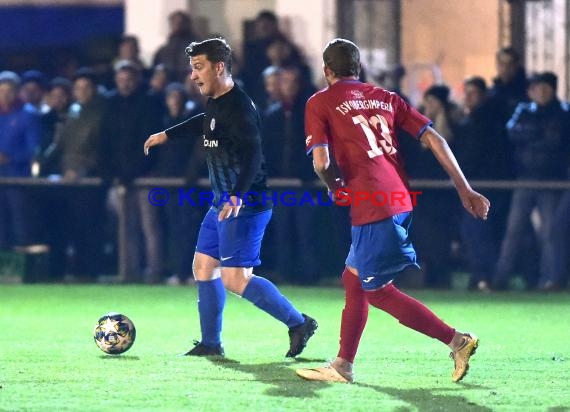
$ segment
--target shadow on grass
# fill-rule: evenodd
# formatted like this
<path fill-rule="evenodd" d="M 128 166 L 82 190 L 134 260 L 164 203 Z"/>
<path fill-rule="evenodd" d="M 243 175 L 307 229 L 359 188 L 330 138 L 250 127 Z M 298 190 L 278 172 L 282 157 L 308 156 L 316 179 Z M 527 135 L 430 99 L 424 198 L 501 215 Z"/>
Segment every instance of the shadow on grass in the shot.
<path fill-rule="evenodd" d="M 325 362 L 329 361 L 329 359 L 317 358 L 308 358 L 298 357 L 293 359 L 295 362 L 302 363 L 325 363 Z"/>
<path fill-rule="evenodd" d="M 266 395 L 278 397 L 311 398 L 319 398 L 320 396 L 317 392 L 322 389 L 329 387 L 332 384 L 325 382 L 311 382 L 311 384 L 297 376 L 293 370 L 289 367 L 292 363 L 287 361 L 256 364 L 243 364 L 236 360 L 227 358 L 211 357 L 207 357 L 208 360 L 217 366 L 252 375 L 255 380 L 273 386 L 263 391 Z M 322 361 L 319 359 L 310 359 L 309 361 Z M 298 359 L 298 361 L 305 361 L 305 359 Z"/>
<path fill-rule="evenodd" d="M 468 400 L 464 397 L 451 394 L 447 395 L 437 394 L 433 392 L 452 391 L 456 389 L 449 388 L 419 389 L 402 389 L 362 383 L 355 383 L 358 387 L 371 389 L 407 403 L 422 411 L 429 411 L 433 410 L 444 411 L 456 410 L 481 412 L 486 411 L 493 411 L 489 407 L 478 405 Z M 484 389 L 483 387 L 475 385 L 464 385 L 460 384 L 462 387 Z"/>
<path fill-rule="evenodd" d="M 120 360 L 127 361 L 137 361 L 141 359 L 137 356 L 123 355 L 113 355 L 109 354 L 107 355 L 100 355 L 99 358 L 109 360 L 115 360 L 122 361 Z"/>
<path fill-rule="evenodd" d="M 344 385 L 339 383 L 319 382 L 309 382 L 298 377 L 290 367 L 292 363 L 287 361 L 256 364 L 244 364 L 234 359 L 218 357 L 207 357 L 208 360 L 217 366 L 252 375 L 255 380 L 273 386 L 263 391 L 266 395 L 278 397 L 313 398 L 320 398 L 318 391 L 334 385 Z M 455 388 L 412 389 L 402 389 L 356 382 L 354 385 L 363 388 L 367 388 L 402 401 L 420 410 L 456 410 L 482 412 L 493 411 L 489 407 L 478 405 L 462 396 L 455 395 Z M 461 389 L 489 389 L 484 386 L 469 384 L 458 384 Z M 323 362 L 323 359 L 310 359 L 298 358 L 297 362 Z M 440 394 L 440 392 L 451 392 L 448 394 Z"/>

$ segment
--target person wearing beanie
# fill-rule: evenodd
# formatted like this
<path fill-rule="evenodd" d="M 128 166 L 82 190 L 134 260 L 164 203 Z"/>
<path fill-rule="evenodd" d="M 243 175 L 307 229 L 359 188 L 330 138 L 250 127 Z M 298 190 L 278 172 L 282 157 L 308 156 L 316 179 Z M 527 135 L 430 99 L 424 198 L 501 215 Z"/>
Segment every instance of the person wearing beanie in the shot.
<path fill-rule="evenodd" d="M 425 115 L 432 119 L 438 130 L 442 131 L 442 132 L 449 144 L 453 139 L 453 130 L 455 126 L 461 118 L 461 114 L 457 105 L 450 101 L 450 88 L 444 85 L 433 85 L 424 92 L 424 105 Z"/>
<path fill-rule="evenodd" d="M 44 96 L 47 90 L 47 83 L 44 74 L 37 70 L 29 70 L 22 73 L 19 96 L 24 103 L 27 110 L 34 111 L 38 113 L 42 113 L 42 107 Z"/>
<path fill-rule="evenodd" d="M 456 195 L 451 192 L 434 189 L 424 189 L 422 193 L 422 199 L 414 210 L 415 221 L 414 234 L 414 241 L 418 248 L 418 257 L 421 264 L 424 284 L 429 287 L 444 288 L 450 287 L 452 267 L 451 260 L 451 244 L 457 235 L 448 223 L 458 221 L 461 210 L 454 206 Z M 424 92 L 423 107 L 423 114 L 432 120 L 435 129 L 439 131 L 448 144 L 454 149 L 456 128 L 462 116 L 461 112 L 458 106 L 450 100 L 450 89 L 445 85 L 433 85 Z M 412 155 L 408 157 L 407 167 L 411 169 L 410 173 L 414 178 L 423 179 L 446 179 L 447 175 L 429 149 L 421 141 L 419 145 L 407 145 L 411 151 Z M 402 139 L 403 142 L 411 139 Z"/>

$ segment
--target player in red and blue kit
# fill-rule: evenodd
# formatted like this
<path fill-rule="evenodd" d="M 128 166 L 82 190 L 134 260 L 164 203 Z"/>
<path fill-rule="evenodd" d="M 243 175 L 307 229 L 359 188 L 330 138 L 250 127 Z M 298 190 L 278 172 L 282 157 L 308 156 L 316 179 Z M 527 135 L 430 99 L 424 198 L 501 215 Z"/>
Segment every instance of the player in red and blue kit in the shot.
<path fill-rule="evenodd" d="M 297 370 L 297 374 L 306 379 L 326 381 L 349 382 L 354 381 L 353 364 L 360 339 L 367 320 L 369 304 L 390 314 L 404 325 L 448 345 L 455 363 L 452 379 L 455 383 L 461 380 L 467 372 L 470 358 L 478 345 L 478 338 L 472 334 L 459 332 L 445 323 L 420 302 L 398 290 L 391 282 L 408 266 L 417 266 L 415 252 L 408 236 L 413 206 L 408 192 L 408 184 L 398 146 L 396 131 L 402 130 L 415 137 L 430 149 L 454 182 L 462 204 L 476 218 L 486 219 L 491 204 L 484 196 L 472 190 L 445 141 L 431 126 L 431 121 L 418 112 L 395 93 L 359 81 L 360 59 L 358 47 L 348 40 L 336 39 L 328 44 L 323 53 L 324 73 L 329 87 L 312 96 L 306 104 L 306 141 L 307 153 L 312 154 L 315 171 L 336 198 L 351 201 L 352 242 L 342 277 L 345 293 L 345 305 L 342 315 L 339 354 L 331 364 L 321 368 Z"/>

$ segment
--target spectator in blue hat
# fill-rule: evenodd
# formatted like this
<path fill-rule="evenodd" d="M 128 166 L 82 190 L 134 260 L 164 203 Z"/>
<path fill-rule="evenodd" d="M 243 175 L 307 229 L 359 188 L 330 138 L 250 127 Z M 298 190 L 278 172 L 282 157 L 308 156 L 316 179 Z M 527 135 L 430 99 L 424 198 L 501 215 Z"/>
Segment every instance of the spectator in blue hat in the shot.
<path fill-rule="evenodd" d="M 30 176 L 30 163 L 39 145 L 40 135 L 39 119 L 37 115 L 28 111 L 18 99 L 18 91 L 20 79 L 16 73 L 5 71 L 0 73 L 0 177 Z M 32 243 L 33 239 L 28 206 L 24 189 L 18 188 L 0 187 L 0 248 L 17 245 L 24 245 Z"/>
<path fill-rule="evenodd" d="M 19 97 L 24 103 L 27 110 L 34 111 L 37 113 L 41 113 L 45 110 L 43 106 L 44 98 L 47 88 L 46 80 L 44 74 L 37 70 L 28 70 L 22 74 L 20 88 Z"/>

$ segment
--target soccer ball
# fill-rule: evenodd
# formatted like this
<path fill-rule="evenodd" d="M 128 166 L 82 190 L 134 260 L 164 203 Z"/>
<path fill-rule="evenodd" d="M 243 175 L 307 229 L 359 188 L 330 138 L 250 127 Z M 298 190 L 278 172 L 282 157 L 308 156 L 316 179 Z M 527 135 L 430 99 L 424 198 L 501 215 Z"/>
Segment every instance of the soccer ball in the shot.
<path fill-rule="evenodd" d="M 116 355 L 126 352 L 134 343 L 136 335 L 136 330 L 134 324 L 127 316 L 115 312 L 111 312 L 100 317 L 94 329 L 94 340 L 98 347 L 105 353 Z"/>

